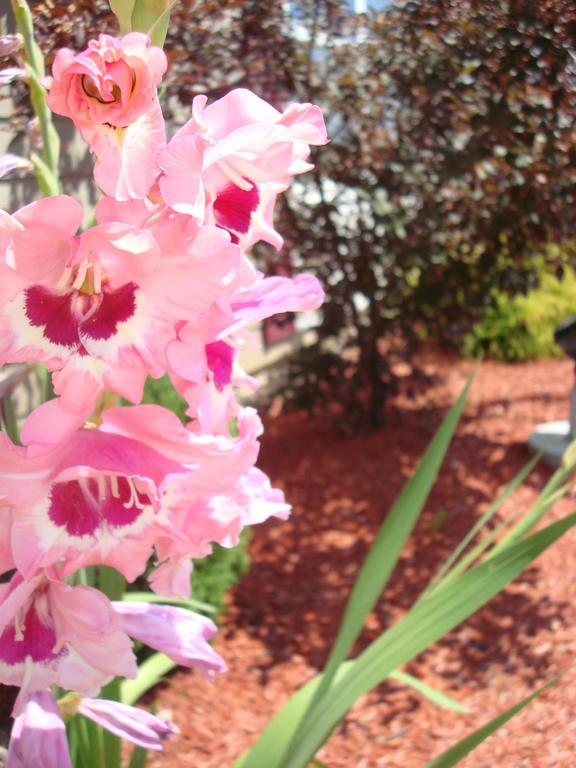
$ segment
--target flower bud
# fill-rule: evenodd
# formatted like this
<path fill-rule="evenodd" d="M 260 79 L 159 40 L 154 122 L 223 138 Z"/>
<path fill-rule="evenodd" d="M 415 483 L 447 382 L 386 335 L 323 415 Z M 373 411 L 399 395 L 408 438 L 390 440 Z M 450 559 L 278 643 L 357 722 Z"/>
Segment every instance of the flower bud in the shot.
<path fill-rule="evenodd" d="M 60 714 L 56 700 L 50 690 L 39 690 L 32 694 L 23 711 L 15 720 L 12 731 L 6 768 L 32 768 L 72 768 L 68 749 L 65 726 Z"/>
<path fill-rule="evenodd" d="M 162 750 L 162 743 L 178 731 L 175 726 L 139 708 L 130 706 L 116 701 L 84 698 L 80 702 L 77 712 L 119 737 L 128 740 L 145 749 Z"/>

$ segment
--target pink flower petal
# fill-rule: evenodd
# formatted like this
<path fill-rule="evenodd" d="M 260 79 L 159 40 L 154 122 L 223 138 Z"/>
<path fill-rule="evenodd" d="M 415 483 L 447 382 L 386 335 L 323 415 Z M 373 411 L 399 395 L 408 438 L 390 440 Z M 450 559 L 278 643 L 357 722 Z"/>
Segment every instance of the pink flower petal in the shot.
<path fill-rule="evenodd" d="M 39 690 L 31 696 L 23 712 L 16 718 L 12 731 L 6 768 L 66 768 L 72 768 L 68 747 L 65 725 L 60 715 L 57 703 L 52 692 L 48 690 Z"/>
<path fill-rule="evenodd" d="M 149 646 L 164 653 L 180 665 L 199 668 L 212 678 L 216 672 L 224 672 L 226 668 L 222 659 L 207 642 L 217 632 L 217 627 L 210 619 L 185 609 L 151 603 L 122 601 L 113 603 L 114 610 L 119 615 L 124 632 Z"/>
<path fill-rule="evenodd" d="M 164 741 L 170 738 L 176 731 L 173 725 L 139 708 L 130 706 L 119 702 L 102 699 L 82 699 L 77 712 L 119 737 L 130 741 L 145 749 L 162 750 Z"/>
<path fill-rule="evenodd" d="M 94 174 L 96 182 L 105 193 L 119 200 L 145 198 L 158 176 L 160 169 L 155 158 L 159 149 L 165 145 L 165 129 L 163 116 L 159 105 L 155 105 L 149 112 L 141 116 L 125 128 L 116 128 L 106 125 L 91 127 L 85 130 L 85 135 L 97 159 Z"/>
<path fill-rule="evenodd" d="M 158 164 L 165 173 L 160 179 L 160 188 L 163 196 L 167 203 L 178 212 L 190 215 L 200 220 L 203 218 L 205 201 L 203 187 L 201 183 L 201 175 L 204 153 L 204 141 L 199 135 L 177 135 L 172 140 L 158 155 Z"/>

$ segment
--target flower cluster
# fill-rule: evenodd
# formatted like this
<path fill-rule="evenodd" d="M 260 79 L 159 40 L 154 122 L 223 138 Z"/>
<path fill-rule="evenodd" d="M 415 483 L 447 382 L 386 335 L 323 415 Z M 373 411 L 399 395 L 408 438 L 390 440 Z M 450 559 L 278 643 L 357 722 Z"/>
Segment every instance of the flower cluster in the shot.
<path fill-rule="evenodd" d="M 295 104 L 280 112 L 248 90 L 238 89 L 209 105 L 205 96 L 195 97 L 190 120 L 168 141 L 156 89 L 166 69 L 166 56 L 142 34 L 132 33 L 118 39 L 103 34 L 78 55 L 64 48 L 56 56 L 47 103 L 54 112 L 71 118 L 96 155 L 95 180 L 104 193 L 96 208 L 96 224 L 79 232 L 84 213 L 79 203 L 64 194 L 39 200 L 11 215 L 0 211 L 0 363 L 41 362 L 51 373 L 56 397 L 35 409 L 24 423 L 19 446 L 0 433 L 0 573 L 13 575 L 0 589 L 0 682 L 19 687 L 12 765 L 26 765 L 23 735 L 42 709 L 48 719 L 56 711 L 48 687 L 55 685 L 77 692 L 77 712 L 115 725 L 117 732 L 150 730 L 159 736 L 132 740 L 157 747 L 167 733 L 139 714 L 122 730 L 130 716 L 113 704 L 89 702 L 115 676 L 134 676 L 136 669 L 131 637 L 145 642 L 179 662 L 214 674 L 225 666 L 207 642 L 216 629 L 210 621 L 182 609 L 146 603 L 112 602 L 95 588 L 75 583 L 74 575 L 86 565 L 112 566 L 130 582 L 143 574 L 151 558 L 150 587 L 161 596 L 188 596 L 193 559 L 210 554 L 212 543 L 234 546 L 243 526 L 290 513 L 282 494 L 255 465 L 262 427 L 256 411 L 238 404 L 234 386 L 253 383 L 236 361 L 246 327 L 277 312 L 315 309 L 322 303 L 323 291 L 313 276 L 265 277 L 249 261 L 245 249 L 262 239 L 279 248 L 283 241 L 272 225 L 275 200 L 294 176 L 309 169 L 310 146 L 327 142 L 321 111 L 311 104 Z M 167 374 L 188 405 L 188 424 L 158 405 L 140 405 L 146 378 Z M 111 405 L 110 392 L 131 402 L 132 406 Z"/>

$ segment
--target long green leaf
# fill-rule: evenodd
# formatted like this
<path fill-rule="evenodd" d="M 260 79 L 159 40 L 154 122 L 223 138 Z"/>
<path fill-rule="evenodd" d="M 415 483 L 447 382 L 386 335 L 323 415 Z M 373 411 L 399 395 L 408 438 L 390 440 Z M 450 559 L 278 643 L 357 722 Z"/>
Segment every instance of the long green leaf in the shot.
<path fill-rule="evenodd" d="M 458 763 L 486 739 L 550 687 L 556 683 L 559 678 L 555 678 L 512 707 L 454 745 L 441 755 L 426 764 L 425 768 L 450 768 Z"/>
<path fill-rule="evenodd" d="M 503 537 L 492 551 L 492 555 L 498 553 L 510 543 L 520 540 L 523 536 L 535 527 L 542 518 L 545 513 L 551 506 L 551 502 L 563 494 L 563 484 L 576 472 L 576 441 L 566 452 L 565 457 L 561 465 L 555 472 L 546 485 L 527 515 Z"/>
<path fill-rule="evenodd" d="M 393 680 L 409 687 L 441 708 L 457 712 L 461 714 L 468 714 L 470 710 L 456 700 L 430 686 L 419 679 L 402 671 L 398 670 L 390 673 L 389 678 Z"/>
<path fill-rule="evenodd" d="M 266 743 L 267 752 L 266 761 L 266 767 L 278 764 L 285 752 L 286 744 L 282 738 L 283 734 L 292 734 L 307 709 L 321 681 L 322 674 L 314 677 L 292 696 L 278 715 L 268 725 L 266 729 L 270 736 Z M 463 713 L 468 713 L 467 709 L 454 700 L 430 687 L 410 675 L 399 671 L 389 674 L 389 678 L 409 686 L 439 706 Z M 355 660 L 350 660 L 343 663 L 338 670 L 335 679 L 336 683 L 342 679 L 346 673 L 354 668 Z M 234 764 L 234 768 L 247 768 L 249 758 L 253 759 L 254 748 L 242 755 Z M 276 741 L 270 735 L 278 736 Z M 391 739 L 397 738 L 393 735 Z"/>
<path fill-rule="evenodd" d="M 382 592 L 419 517 L 440 469 L 464 406 L 472 381 L 470 377 L 456 404 L 451 408 L 424 454 L 417 468 L 398 496 L 379 531 L 355 583 L 346 607 L 340 629 L 318 687 L 305 716 L 309 715 L 331 685 L 335 675 L 362 630 L 365 620 Z M 246 763 L 247 768 L 258 768 L 266 754 L 267 765 L 272 768 L 269 756 L 269 740 L 278 743 L 278 734 L 265 732 Z M 298 729 L 291 735 L 294 740 L 298 740 Z"/>
<path fill-rule="evenodd" d="M 165 675 L 177 666 L 173 660 L 161 653 L 156 653 L 141 664 L 138 669 L 138 675 L 136 679 L 132 680 L 122 680 L 120 688 L 120 699 L 123 703 L 131 705 L 135 704 L 149 689 L 160 683 Z"/>
<path fill-rule="evenodd" d="M 128 768 L 145 768 L 147 760 L 148 752 L 147 750 L 139 746 L 135 746 L 132 752 Z"/>
<path fill-rule="evenodd" d="M 309 715 L 328 689 L 362 629 L 366 617 L 371 610 L 385 586 L 397 562 L 406 541 L 412 531 L 425 503 L 445 455 L 462 411 L 472 380 L 471 376 L 457 402 L 450 410 L 422 458 L 416 470 L 392 506 L 361 569 L 346 607 L 340 629 L 324 672 L 318 679 L 314 694 L 307 702 L 307 710 L 300 709 L 299 717 L 303 719 Z M 287 728 L 285 722 L 273 720 L 265 730 L 245 761 L 246 768 L 258 768 L 265 762 L 268 768 L 273 768 L 280 764 L 271 759 L 272 750 L 279 761 L 283 752 L 289 752 L 290 740 L 298 740 L 298 716 L 291 710 L 291 727 Z"/>
<path fill-rule="evenodd" d="M 424 594 L 431 591 L 442 579 L 448 575 L 456 562 L 468 545 L 489 522 L 500 509 L 503 504 L 524 481 L 540 460 L 541 456 L 537 454 L 528 463 L 513 479 L 493 503 L 464 537 L 443 564 L 436 575 L 431 582 Z M 454 573 L 458 573 L 457 569 Z"/>
<path fill-rule="evenodd" d="M 473 568 L 456 581 L 438 589 L 425 600 L 415 605 L 406 616 L 372 643 L 353 664 L 340 682 L 335 684 L 316 710 L 315 715 L 307 720 L 289 758 L 281 764 L 287 768 L 305 768 L 336 726 L 359 697 L 380 683 L 394 670 L 414 658 L 480 608 L 515 578 L 546 549 L 576 524 L 575 513 L 534 534 L 529 538 L 512 545 L 497 556 Z"/>
<path fill-rule="evenodd" d="M 286 750 L 286 738 L 292 735 L 301 719 L 303 713 L 308 707 L 321 681 L 322 674 L 314 677 L 294 694 L 271 722 L 267 725 L 256 746 L 260 749 L 262 736 L 266 735 L 266 752 L 264 758 L 265 762 L 259 765 L 265 764 L 267 768 L 278 765 Z M 253 760 L 255 747 L 244 753 L 234 764 L 234 768 L 247 768 L 249 759 Z M 340 680 L 348 670 L 352 668 L 354 661 L 343 662 L 336 675 L 335 681 Z"/>

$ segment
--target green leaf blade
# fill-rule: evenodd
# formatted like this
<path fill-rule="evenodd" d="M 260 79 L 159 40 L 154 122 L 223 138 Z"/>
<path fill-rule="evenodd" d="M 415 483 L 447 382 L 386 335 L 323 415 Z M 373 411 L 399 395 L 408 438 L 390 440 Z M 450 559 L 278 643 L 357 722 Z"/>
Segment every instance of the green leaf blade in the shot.
<path fill-rule="evenodd" d="M 439 691 L 425 683 L 421 680 L 400 670 L 390 673 L 389 678 L 399 683 L 409 687 L 439 707 L 448 710 L 456 712 L 460 714 L 469 714 L 470 710 L 459 702 L 446 694 Z"/>
<path fill-rule="evenodd" d="M 370 645 L 353 664 L 340 682 L 332 687 L 330 694 L 310 720 L 306 722 L 299 739 L 290 756 L 283 764 L 287 768 L 304 768 L 329 736 L 331 732 L 358 698 L 381 682 L 393 671 L 419 654 L 479 609 L 515 578 L 546 549 L 576 524 L 575 513 L 534 534 L 530 538 L 514 544 L 497 556 L 473 568 L 456 581 L 436 590 L 429 598 L 415 605 L 407 615 Z"/>
<path fill-rule="evenodd" d="M 137 678 L 133 680 L 122 680 L 120 687 L 120 701 L 125 704 L 134 705 L 146 692 L 159 683 L 160 683 L 165 675 L 178 665 L 171 659 L 162 653 L 155 653 L 139 666 Z"/>
<path fill-rule="evenodd" d="M 458 763 L 478 746 L 536 698 L 557 682 L 558 678 L 555 678 L 512 707 L 454 745 L 441 755 L 426 764 L 424 768 L 450 768 Z"/>

